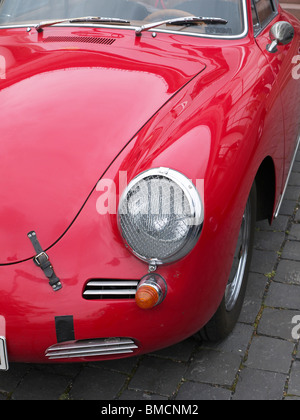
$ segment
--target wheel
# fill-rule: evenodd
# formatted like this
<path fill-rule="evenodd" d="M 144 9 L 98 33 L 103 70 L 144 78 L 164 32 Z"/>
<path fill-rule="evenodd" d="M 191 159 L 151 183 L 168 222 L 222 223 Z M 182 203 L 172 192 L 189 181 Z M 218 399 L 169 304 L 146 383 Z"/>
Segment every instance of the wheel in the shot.
<path fill-rule="evenodd" d="M 256 219 L 257 197 L 255 184 L 253 184 L 243 217 L 231 271 L 223 299 L 216 313 L 208 323 L 196 336 L 205 341 L 217 342 L 222 340 L 228 336 L 232 331 L 238 320 L 243 304 L 246 290 L 252 255 Z"/>

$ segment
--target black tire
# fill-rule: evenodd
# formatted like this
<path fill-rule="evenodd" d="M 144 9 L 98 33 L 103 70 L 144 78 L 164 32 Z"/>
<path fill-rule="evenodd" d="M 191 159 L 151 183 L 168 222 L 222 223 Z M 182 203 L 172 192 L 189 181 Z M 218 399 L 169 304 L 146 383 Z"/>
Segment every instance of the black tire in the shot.
<path fill-rule="evenodd" d="M 231 333 L 239 318 L 244 301 L 252 256 L 256 220 L 257 198 L 256 186 L 255 182 L 250 193 L 241 228 L 242 233 L 239 234 L 243 235 L 245 230 L 244 223 L 245 218 L 250 219 L 246 223 L 248 224 L 247 229 L 248 234 L 245 243 L 247 242 L 247 255 L 243 256 L 242 247 L 238 253 L 239 259 L 238 257 L 237 270 L 231 276 L 237 275 L 242 260 L 244 257 L 243 266 L 243 271 L 240 276 L 238 292 L 234 293 L 230 297 L 230 293 L 225 293 L 222 301 L 216 313 L 204 328 L 200 332 L 196 334 L 196 338 L 206 341 L 214 342 L 218 342 L 223 340 Z M 233 289 L 234 280 L 230 284 L 230 278 L 228 284 L 228 290 Z M 235 270 L 233 263 L 233 270 Z"/>

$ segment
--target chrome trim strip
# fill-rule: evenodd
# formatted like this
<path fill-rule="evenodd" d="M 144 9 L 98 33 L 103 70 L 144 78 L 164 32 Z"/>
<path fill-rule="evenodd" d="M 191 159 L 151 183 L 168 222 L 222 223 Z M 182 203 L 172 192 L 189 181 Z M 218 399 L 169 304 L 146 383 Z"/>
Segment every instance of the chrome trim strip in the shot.
<path fill-rule="evenodd" d="M 249 31 L 248 17 L 247 6 L 247 1 L 243 0 L 243 10 L 244 24 L 245 28 L 243 32 L 241 34 L 237 35 L 229 36 L 231 35 L 223 35 L 225 36 L 220 35 L 198 34 L 196 34 L 192 32 L 187 32 L 175 31 L 163 30 L 157 29 L 149 32 L 162 33 L 166 33 L 178 35 L 185 35 L 203 38 L 216 39 L 225 40 L 229 39 L 230 40 L 236 40 L 244 38 L 248 33 Z"/>
<path fill-rule="evenodd" d="M 137 287 L 138 283 L 138 281 L 121 281 L 107 280 L 103 281 L 99 280 L 94 280 L 96 281 L 92 281 L 88 282 L 86 286 L 95 287 L 100 287 L 104 286 L 113 287 L 120 287 L 124 286 L 129 287 Z"/>
<path fill-rule="evenodd" d="M 7 351 L 6 338 L 2 336 L 0 338 L 0 371 L 8 371 L 9 369 L 8 356 Z"/>
<path fill-rule="evenodd" d="M 125 295 L 131 295 L 135 296 L 136 292 L 136 290 L 128 289 L 124 289 L 120 290 L 86 290 L 83 294 L 84 296 L 103 295 L 103 296 L 108 295 L 120 296 Z"/>
<path fill-rule="evenodd" d="M 56 344 L 48 349 L 47 351 L 71 350 L 78 349 L 102 347 L 115 346 L 119 344 L 124 345 L 130 344 L 134 344 L 133 340 L 131 339 L 124 338 L 120 339 L 115 338 L 117 339 L 111 338 L 113 339 L 104 339 L 90 340 L 74 341 L 57 344 Z"/>
<path fill-rule="evenodd" d="M 127 354 L 131 354 L 134 352 L 129 350 L 127 351 L 123 351 L 122 353 L 117 351 L 102 352 L 101 354 L 98 353 L 86 355 L 83 354 L 79 355 L 65 356 L 48 356 L 49 360 L 67 359 L 72 358 L 79 358 L 103 356 L 112 355 Z"/>
<path fill-rule="evenodd" d="M 276 219 L 279 215 L 280 210 L 284 199 L 289 182 L 291 174 L 292 174 L 293 167 L 296 160 L 297 154 L 299 148 L 300 142 L 300 133 L 299 135 L 297 145 L 295 151 L 290 167 L 288 175 L 284 189 L 280 199 L 279 203 L 275 212 L 274 218 Z"/>
<path fill-rule="evenodd" d="M 172 31 L 166 30 L 161 30 L 157 29 L 149 32 L 161 33 L 165 33 L 179 35 L 184 35 L 203 38 L 218 39 L 222 40 L 227 39 L 232 40 L 244 38 L 248 33 L 249 29 L 248 20 L 247 4 L 247 0 L 242 0 L 243 6 L 243 10 L 244 24 L 245 28 L 242 34 L 231 36 L 227 35 L 220 35 L 198 34 L 191 32 Z M 114 25 L 100 25 L 85 24 L 83 25 L 77 25 L 82 27 L 101 28 L 120 29 L 133 30 L 135 31 L 141 27 L 139 26 L 132 26 L 130 27 Z M 13 25 L 1 26 L 0 24 L 0 29 L 27 28 L 33 28 L 37 25 L 32 23 L 28 23 L 21 25 Z M 58 24 L 57 27 L 73 27 L 74 29 L 74 24 Z"/>

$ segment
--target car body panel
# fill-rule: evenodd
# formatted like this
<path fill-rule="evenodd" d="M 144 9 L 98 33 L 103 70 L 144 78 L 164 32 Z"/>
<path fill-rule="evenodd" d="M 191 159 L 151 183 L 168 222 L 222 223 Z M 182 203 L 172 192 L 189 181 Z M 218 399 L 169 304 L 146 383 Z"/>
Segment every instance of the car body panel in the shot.
<path fill-rule="evenodd" d="M 107 155 L 101 142 L 97 146 L 96 135 L 86 152 L 82 136 L 88 141 L 85 129 L 71 130 L 80 149 L 72 149 L 72 139 L 66 139 L 74 114 L 80 116 L 75 104 L 70 103 L 67 116 L 69 124 L 65 127 L 64 114 L 58 119 L 58 110 L 63 113 L 65 102 L 42 92 L 34 92 L 32 84 L 25 109 L 33 111 L 34 122 L 44 99 L 55 108 L 56 121 L 61 122 L 52 135 L 51 120 L 39 124 L 37 140 L 33 141 L 28 128 L 25 133 L 33 151 L 44 138 L 48 144 L 55 136 L 57 140 L 45 154 L 57 153 L 61 141 L 68 141 L 66 152 L 70 152 L 72 167 L 60 191 L 70 188 L 67 198 L 62 197 L 61 218 L 53 215 L 53 206 L 46 210 L 42 201 L 35 217 L 37 233 L 48 248 L 47 252 L 63 287 L 59 292 L 53 292 L 42 272 L 31 259 L 15 264 L 5 264 L 0 267 L 1 278 L 0 313 L 5 319 L 8 352 L 10 361 L 33 362 L 48 362 L 44 351 L 57 343 L 56 317 L 73 316 L 75 340 L 111 337 L 131 337 L 139 347 L 133 354 L 142 354 L 175 344 L 200 330 L 215 313 L 223 297 L 247 200 L 256 175 L 263 161 L 270 158 L 274 164 L 276 184 L 274 207 L 279 200 L 286 180 L 287 152 L 290 140 L 286 137 L 284 105 L 288 95 L 281 93 L 285 69 L 277 74 L 269 58 L 262 50 L 266 35 L 255 39 L 252 30 L 241 40 L 214 40 L 176 34 L 160 33 L 155 39 L 149 31 L 136 40 L 132 31 L 118 29 L 113 32 L 123 38 L 119 53 L 105 54 L 107 64 L 98 70 L 104 77 L 107 69 L 115 68 L 117 60 L 124 73 L 122 81 L 129 81 L 139 88 L 141 80 L 134 70 L 142 65 L 147 80 L 156 80 L 160 95 L 158 99 L 149 90 L 133 93 L 140 103 L 132 105 L 133 96 L 123 98 L 118 110 L 126 115 L 100 122 L 106 126 L 111 148 Z M 196 184 L 205 206 L 205 218 L 200 240 L 188 256 L 174 264 L 160 267 L 157 272 L 165 278 L 168 286 L 168 295 L 162 304 L 148 311 L 138 308 L 134 300 L 85 300 L 82 296 L 86 283 L 92 279 L 139 280 L 148 273 L 148 265 L 135 258 L 125 247 L 118 228 L 116 213 L 119 198 L 127 184 L 142 171 L 159 167 L 169 167 L 184 174 Z M 9 77 L 1 93 L 12 92 L 17 85 L 46 77 L 41 87 L 46 88 L 50 76 L 37 70 L 37 79 L 32 74 L 32 65 L 27 75 L 24 57 L 24 68 L 15 67 L 16 80 L 10 84 Z M 99 97 L 90 91 L 88 98 L 83 84 L 74 91 L 65 91 L 76 103 L 81 97 L 84 113 L 99 107 Z M 45 30 L 49 36 L 67 36 L 81 33 L 107 37 L 107 29 L 58 27 Z M 45 170 L 40 162 L 37 171 L 24 163 L 19 176 L 28 171 L 30 177 L 40 180 L 41 170 L 53 173 L 53 190 L 62 176 L 62 172 L 54 171 L 48 162 Z M 25 220 L 20 248 L 14 260 L 33 255 L 25 233 L 34 228 Z M 84 59 L 96 53 L 58 50 L 54 57 L 70 57 L 69 66 L 77 54 Z M 51 50 L 41 53 L 48 73 L 58 67 Z M 85 65 L 77 71 L 85 80 L 96 84 L 96 72 Z M 0 256 L 5 256 L 7 233 L 2 226 Z M 68 78 L 65 74 L 58 80 L 60 89 L 66 89 Z M 99 215 L 100 202 L 114 211 Z M 117 201 L 107 202 L 108 192 L 117 194 Z M 16 28 L 11 35 L 16 43 L 21 34 Z M 117 103 L 106 94 L 107 107 Z M 296 23 L 297 31 L 295 42 L 299 42 L 300 26 Z M 295 127 L 298 116 L 295 112 L 291 126 Z M 53 223 L 52 229 L 45 228 L 45 221 Z M 8 215 L 7 220 L 11 225 L 16 218 Z M 77 197 L 69 205 L 70 197 L 78 193 Z M 6 253 L 5 263 L 13 255 Z M 29 190 L 38 195 L 40 184 L 38 189 Z M 168 81 L 163 89 L 161 80 Z M 25 203 L 22 212 L 29 211 Z M 80 361 L 100 359 L 91 357 Z M 91 145 L 97 149 L 89 153 Z M 106 355 L 101 360 L 115 357 Z M 290 18 L 283 12 L 281 18 Z M 121 175 L 126 173 L 126 183 Z M 63 221 L 56 225 L 54 219 Z M 62 69 L 54 74 L 62 75 Z"/>
<path fill-rule="evenodd" d="M 2 122 L 1 155 L 5 156 L 0 169 L 2 207 L 0 213 L 0 264 L 18 262 L 34 255 L 26 234 L 31 230 L 36 230 L 44 247 L 48 248 L 61 236 L 74 219 L 98 180 L 117 155 L 138 131 L 170 98 L 196 75 L 204 70 L 203 64 L 187 54 L 178 54 L 175 46 L 166 53 L 160 55 L 159 50 L 164 50 L 164 44 L 157 43 L 155 53 L 145 42 L 142 48 L 131 45 L 132 34 L 125 33 L 116 36 L 94 30 L 74 30 L 49 28 L 49 37 L 56 35 L 47 43 L 48 36 L 40 38 L 38 34 L 24 34 L 24 29 L 9 30 L 2 33 L 0 52 L 6 59 L 6 79 L 0 81 L 1 91 L 1 110 Z M 69 48 L 70 43 L 60 41 L 63 36 L 79 37 L 83 41 L 87 35 L 116 40 L 113 45 L 99 45 L 77 42 Z M 18 51 L 19 37 L 22 37 L 22 56 Z M 117 117 L 118 124 L 113 123 Z"/>
<path fill-rule="evenodd" d="M 274 23 L 281 21 L 291 22 L 296 28 L 300 22 L 295 18 L 285 12 L 280 8 L 278 16 L 267 25 L 263 32 L 257 36 L 256 41 L 261 50 L 266 57 L 275 76 L 278 86 L 283 107 L 283 119 L 285 131 L 285 137 L 284 168 L 283 179 L 284 183 L 287 178 L 292 162 L 300 131 L 300 97 L 298 92 L 299 86 L 299 79 L 291 77 L 295 64 L 293 59 L 299 55 L 300 47 L 300 39 L 297 31 L 291 44 L 280 46 L 279 54 L 271 54 L 267 52 L 266 48 L 270 41 L 269 34 L 271 28 Z"/>

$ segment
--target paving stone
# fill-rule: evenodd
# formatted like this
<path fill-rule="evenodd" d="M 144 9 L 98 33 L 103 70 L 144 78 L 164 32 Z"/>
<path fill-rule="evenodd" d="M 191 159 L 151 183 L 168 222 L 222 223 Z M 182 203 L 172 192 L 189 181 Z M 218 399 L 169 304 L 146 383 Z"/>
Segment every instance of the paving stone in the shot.
<path fill-rule="evenodd" d="M 291 183 L 287 188 L 285 195 L 285 199 L 297 201 L 299 198 L 299 186 L 294 186 L 298 184 Z M 300 174 L 295 174 L 292 174 L 291 179 L 293 183 L 297 176 L 297 178 L 300 178 Z"/>
<path fill-rule="evenodd" d="M 162 357 L 166 357 L 176 361 L 187 362 L 190 358 L 196 346 L 200 345 L 199 344 L 194 338 L 190 338 L 186 340 L 175 345 L 159 351 L 158 351 L 152 354 L 157 355 L 158 355 Z"/>
<path fill-rule="evenodd" d="M 294 186 L 298 186 L 299 188 L 300 184 L 300 174 L 295 172 L 292 172 L 292 173 L 289 180 L 289 185 Z M 298 191 L 298 196 L 295 198 L 298 199 L 299 197 L 299 193 Z"/>
<path fill-rule="evenodd" d="M 285 233 L 281 232 L 266 232 L 260 231 L 255 233 L 255 240 L 254 245 L 256 249 L 275 251 L 275 252 L 280 249 L 285 239 Z"/>
<path fill-rule="evenodd" d="M 290 239 L 294 241 L 295 240 L 300 241 L 300 228 L 300 224 L 294 224 L 291 229 L 290 231 L 289 238 Z M 298 251 L 300 254 L 300 242 L 299 243 L 299 247 Z"/>
<path fill-rule="evenodd" d="M 170 396 L 174 393 L 185 374 L 186 368 L 185 364 L 176 362 L 162 358 L 150 356 L 146 356 L 141 362 L 133 378 L 129 384 L 129 388 L 143 391 L 147 391 L 159 394 L 160 395 Z"/>
<path fill-rule="evenodd" d="M 241 371 L 234 395 L 232 400 L 281 400 L 283 397 L 286 378 L 285 374 L 264 371 L 260 370 L 246 368 Z"/>
<path fill-rule="evenodd" d="M 139 358 L 135 357 L 131 357 L 129 358 L 107 361 L 93 362 L 89 364 L 89 367 L 94 367 L 106 369 L 122 373 L 127 374 L 129 375 L 135 367 L 137 365 Z"/>
<path fill-rule="evenodd" d="M 207 348 L 211 348 L 223 352 L 228 352 L 236 354 L 240 356 L 244 356 L 253 333 L 253 327 L 249 325 L 241 324 L 243 323 L 238 323 L 231 334 L 227 338 L 221 342 L 216 344 L 204 343 L 202 347 L 203 349 Z"/>
<path fill-rule="evenodd" d="M 292 335 L 292 331 L 295 326 L 292 322 L 293 318 L 300 313 L 296 311 L 265 308 L 258 326 L 258 334 L 289 340 L 293 339 Z"/>
<path fill-rule="evenodd" d="M 69 379 L 66 377 L 42 372 L 35 370 L 31 370 L 25 377 L 19 385 L 13 394 L 12 399 L 15 400 L 58 400 L 60 396 L 64 393 L 69 383 Z"/>
<path fill-rule="evenodd" d="M 261 308 L 263 296 L 264 296 L 266 286 L 268 281 L 267 277 L 261 274 L 250 273 L 248 281 L 248 285 L 243 306 L 239 321 L 244 323 L 253 324 L 256 320 L 258 314 Z"/>
<path fill-rule="evenodd" d="M 294 350 L 294 344 L 280 339 L 271 338 L 263 336 L 255 336 L 251 344 L 248 355 L 248 359 L 246 360 L 245 365 L 250 368 L 263 370 L 275 372 L 280 373 L 288 373 L 290 368 L 293 350 Z"/>
<path fill-rule="evenodd" d="M 70 394 L 71 399 L 80 400 L 110 400 L 115 399 L 127 380 L 127 376 L 113 371 L 110 372 L 104 369 L 88 367 L 84 367 L 80 374 L 75 379 Z"/>
<path fill-rule="evenodd" d="M 294 329 L 293 334 L 295 334 L 295 338 L 300 336 L 300 313 L 298 313 L 297 316 L 298 317 L 294 319 L 294 323 L 295 331 Z M 300 359 L 300 347 L 299 344 L 296 353 L 296 358 L 299 359 Z"/>
<path fill-rule="evenodd" d="M 8 395 L 3 393 L 0 393 L 0 401 L 3 401 L 8 399 Z"/>
<path fill-rule="evenodd" d="M 265 301 L 266 306 L 272 307 L 289 309 L 300 310 L 300 286 L 296 285 L 288 284 L 273 282 L 270 287 L 268 293 L 267 297 Z"/>
<path fill-rule="evenodd" d="M 287 226 L 289 221 L 289 216 L 283 215 L 279 215 L 276 219 L 275 218 L 270 226 L 270 224 L 267 220 L 261 221 L 256 223 L 257 230 L 258 229 L 262 231 L 273 231 L 271 232 L 278 231 L 284 232 L 287 230 Z"/>
<path fill-rule="evenodd" d="M 280 215 L 285 215 L 292 216 L 295 210 L 296 202 L 293 200 L 284 200 L 280 209 Z"/>
<path fill-rule="evenodd" d="M 298 241 L 291 241 L 289 240 L 284 247 L 282 255 L 282 258 L 291 260 L 295 260 L 300 261 L 300 242 Z"/>
<path fill-rule="evenodd" d="M 152 394 L 137 390 L 125 390 L 121 395 L 119 399 L 120 400 L 133 400 L 148 401 L 155 400 L 153 401 L 160 400 L 167 400 L 168 398 L 169 397 L 159 395 L 157 394 Z"/>
<path fill-rule="evenodd" d="M 242 356 L 231 353 L 226 353 L 213 350 L 206 350 L 204 349 L 197 353 L 191 363 L 186 375 L 186 379 L 205 383 L 217 385 L 232 386 L 241 363 Z"/>
<path fill-rule="evenodd" d="M 300 262 L 287 260 L 281 260 L 276 271 L 276 275 L 274 279 L 277 282 L 279 282 L 291 284 L 300 285 Z"/>
<path fill-rule="evenodd" d="M 181 386 L 177 395 L 176 400 L 192 400 L 205 401 L 218 400 L 222 401 L 231 399 L 231 394 L 232 394 L 230 390 L 219 387 L 215 387 L 205 384 L 198 383 L 187 381 Z"/>
<path fill-rule="evenodd" d="M 30 365 L 14 363 L 10 363 L 10 367 L 8 372 L 0 372 L 0 391 L 6 392 L 9 393 L 13 392 L 26 374 L 30 371 L 31 367 Z"/>
<path fill-rule="evenodd" d="M 295 361 L 297 362 L 294 362 L 292 367 L 289 382 L 287 394 L 288 392 L 288 394 L 300 396 L 300 361 Z"/>
<path fill-rule="evenodd" d="M 41 371 L 43 373 L 48 373 L 50 374 L 66 376 L 70 378 L 77 376 L 81 370 L 82 369 L 81 364 L 75 363 L 70 363 L 62 364 L 64 363 L 59 363 L 57 364 L 35 364 L 31 366 L 33 366 L 35 370 Z"/>
<path fill-rule="evenodd" d="M 265 274 L 272 272 L 276 263 L 278 258 L 278 254 L 274 251 L 268 251 L 264 250 L 264 251 L 254 249 L 252 261 L 250 269 L 251 272 Z"/>

